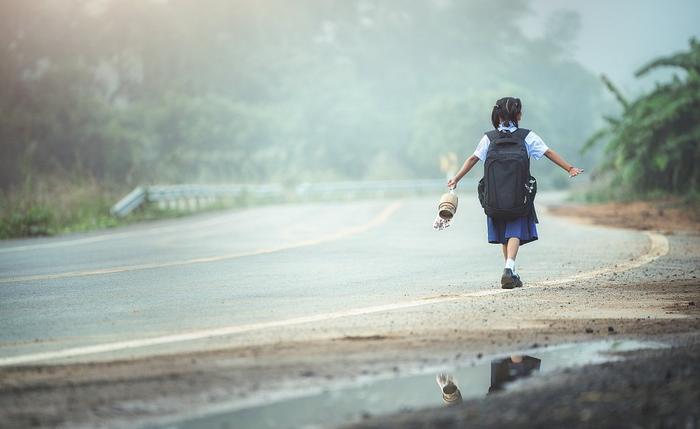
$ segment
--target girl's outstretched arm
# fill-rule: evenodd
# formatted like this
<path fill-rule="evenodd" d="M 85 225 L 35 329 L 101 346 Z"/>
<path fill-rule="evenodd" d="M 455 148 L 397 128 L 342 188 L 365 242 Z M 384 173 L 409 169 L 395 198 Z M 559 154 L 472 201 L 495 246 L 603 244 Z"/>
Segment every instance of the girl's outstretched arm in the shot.
<path fill-rule="evenodd" d="M 468 158 L 467 158 L 463 165 L 456 175 L 451 179 L 449 179 L 447 184 L 449 188 L 455 188 L 457 184 L 473 167 L 479 160 L 478 156 L 472 155 Z"/>
<path fill-rule="evenodd" d="M 570 177 L 574 177 L 582 173 L 584 170 L 573 166 L 565 161 L 562 157 L 551 149 L 548 149 L 544 154 L 546 157 L 556 164 L 569 173 Z"/>

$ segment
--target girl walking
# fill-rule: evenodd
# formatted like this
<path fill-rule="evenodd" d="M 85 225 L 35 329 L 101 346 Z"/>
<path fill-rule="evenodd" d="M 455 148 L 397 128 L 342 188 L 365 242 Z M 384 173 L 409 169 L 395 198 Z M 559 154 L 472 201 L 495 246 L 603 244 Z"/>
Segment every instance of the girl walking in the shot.
<path fill-rule="evenodd" d="M 483 136 L 474 153 L 468 158 L 454 177 L 448 181 L 448 188 L 455 188 L 458 182 L 480 161 L 485 162 L 484 193 L 479 195 L 487 215 L 488 243 L 501 244 L 505 263 L 501 281 L 502 288 L 509 289 L 522 286 L 522 282 L 516 270 L 515 261 L 520 246 L 539 239 L 536 227 L 538 222 L 532 201 L 537 184 L 529 174 L 530 157 L 538 160 L 544 156 L 562 168 L 573 178 L 584 171 L 568 163 L 559 155 L 547 146 L 539 136 L 531 131 L 519 128 L 519 122 L 522 116 L 522 104 L 519 98 L 507 97 L 498 100 L 492 110 L 491 119 L 494 129 Z"/>

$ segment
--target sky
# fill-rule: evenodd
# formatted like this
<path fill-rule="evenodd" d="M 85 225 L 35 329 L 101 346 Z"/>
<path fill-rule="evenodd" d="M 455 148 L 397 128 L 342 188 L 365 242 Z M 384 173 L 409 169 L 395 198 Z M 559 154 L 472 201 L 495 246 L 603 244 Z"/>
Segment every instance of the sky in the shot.
<path fill-rule="evenodd" d="M 560 10 L 569 10 L 579 13 L 581 24 L 577 42 L 571 48 L 571 54 L 588 68 L 597 74 L 606 73 L 627 96 L 652 88 L 656 80 L 664 80 L 672 72 L 655 72 L 639 80 L 632 75 L 636 70 L 651 59 L 687 49 L 689 39 L 694 36 L 700 39 L 700 0 L 532 0 L 533 15 L 522 20 L 526 34 L 536 36 L 544 33 L 548 17 L 553 13 Z"/>

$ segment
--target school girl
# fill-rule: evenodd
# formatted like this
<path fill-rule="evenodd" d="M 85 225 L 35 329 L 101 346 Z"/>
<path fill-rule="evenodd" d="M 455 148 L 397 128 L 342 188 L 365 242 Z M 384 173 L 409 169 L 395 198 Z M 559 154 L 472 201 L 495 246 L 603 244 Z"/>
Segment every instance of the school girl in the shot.
<path fill-rule="evenodd" d="M 573 166 L 546 145 L 538 135 L 531 131 L 523 130 L 517 132 L 522 115 L 522 104 L 519 98 L 507 97 L 498 100 L 492 109 L 491 120 L 496 132 L 489 132 L 484 135 L 478 145 L 473 155 L 466 159 L 462 167 L 453 178 L 448 181 L 448 188 L 455 188 L 457 184 L 474 166 L 479 161 L 486 161 L 490 151 L 491 139 L 498 135 L 521 136 L 527 149 L 528 167 L 530 158 L 537 160 L 544 156 L 562 168 L 572 177 L 578 176 L 584 170 Z M 501 288 L 509 289 L 522 286 L 522 282 L 516 270 L 515 260 L 520 246 L 539 239 L 536 226 L 537 220 L 533 205 L 527 214 L 514 218 L 502 218 L 487 215 L 488 242 L 494 244 L 501 244 L 505 262 L 505 266 L 501 278 Z"/>

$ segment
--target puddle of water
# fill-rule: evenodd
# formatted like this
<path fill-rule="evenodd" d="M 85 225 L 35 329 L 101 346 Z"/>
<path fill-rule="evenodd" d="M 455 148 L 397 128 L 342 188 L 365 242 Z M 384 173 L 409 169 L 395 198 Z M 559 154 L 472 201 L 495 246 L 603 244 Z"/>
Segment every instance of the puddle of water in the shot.
<path fill-rule="evenodd" d="M 353 423 L 369 416 L 390 414 L 402 411 L 428 407 L 445 406 L 517 386 L 516 380 L 537 374 L 543 374 L 564 368 L 620 359 L 609 353 L 667 347 L 662 343 L 622 340 L 560 345 L 515 353 L 492 359 L 482 359 L 477 363 L 467 363 L 460 366 L 426 369 L 419 374 L 406 374 L 388 378 L 377 378 L 329 389 L 320 393 L 309 394 L 302 396 L 195 418 L 163 426 L 162 429 L 252 429 L 321 428 Z"/>

